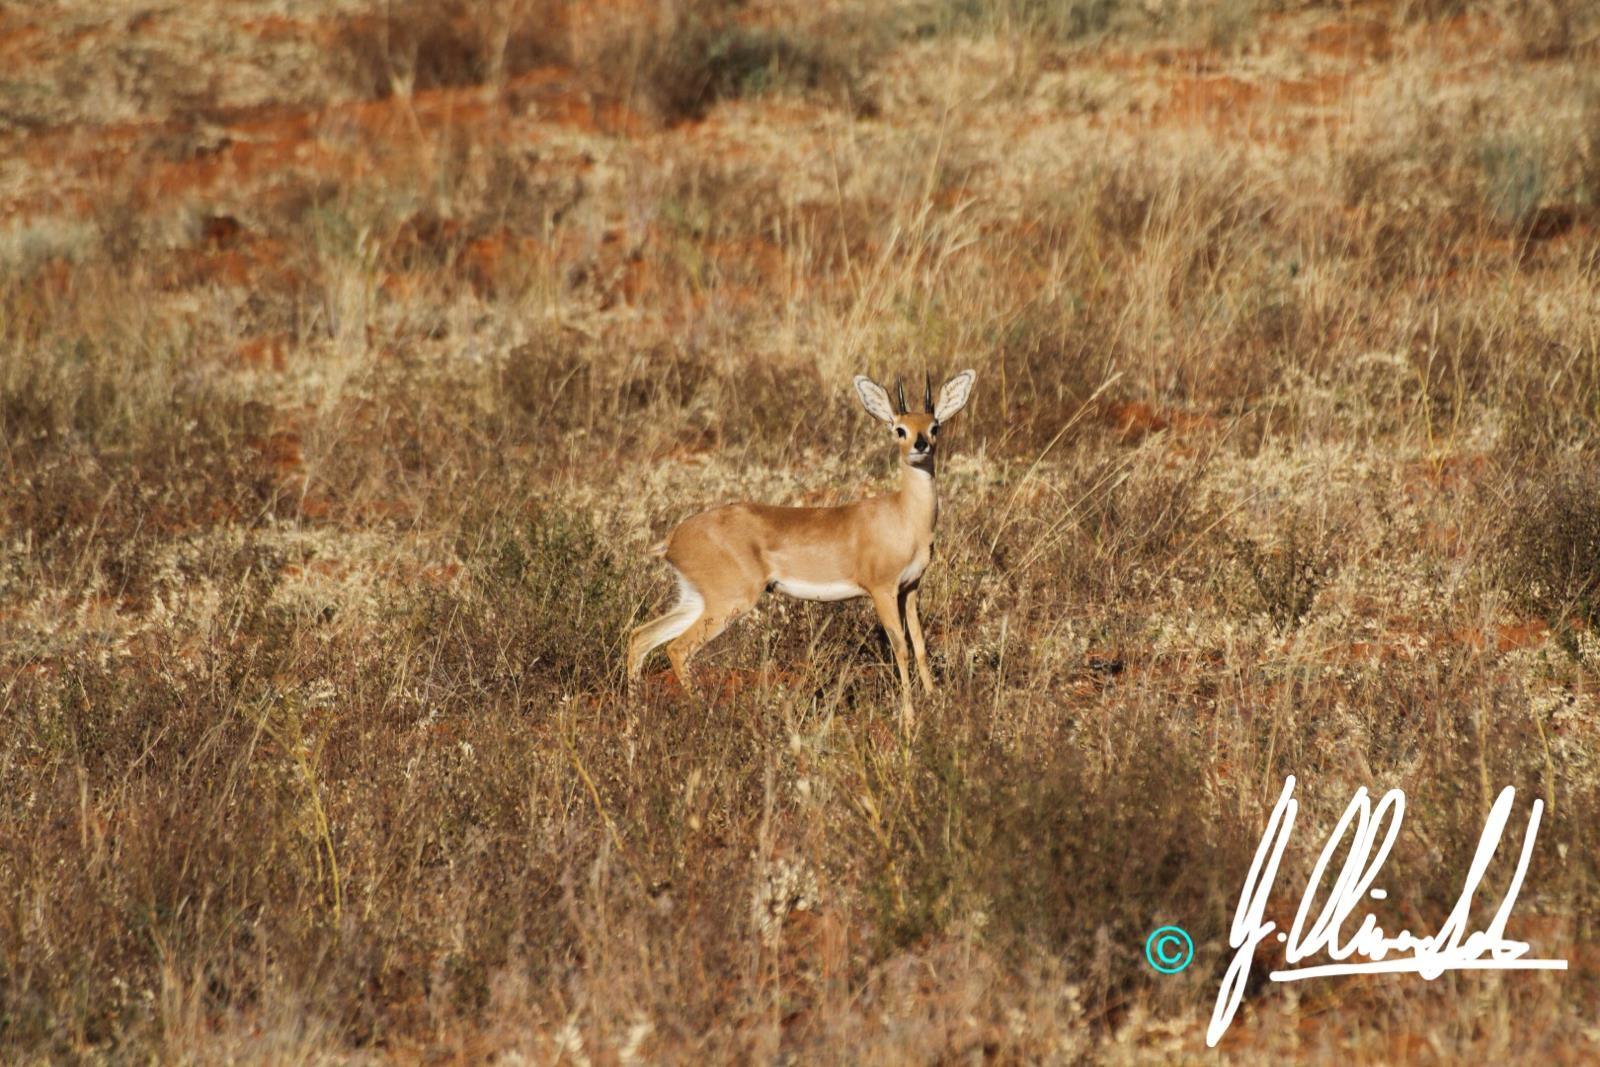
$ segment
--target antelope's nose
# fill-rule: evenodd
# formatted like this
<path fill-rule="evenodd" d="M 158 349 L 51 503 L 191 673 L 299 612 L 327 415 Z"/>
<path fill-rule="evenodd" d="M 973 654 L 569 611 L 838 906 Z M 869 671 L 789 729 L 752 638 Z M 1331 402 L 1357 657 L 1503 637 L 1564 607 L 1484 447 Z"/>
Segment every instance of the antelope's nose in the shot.
<path fill-rule="evenodd" d="M 916 437 L 914 443 L 914 452 L 919 453 L 925 453 L 931 450 L 931 445 L 927 437 L 919 433 Z"/>

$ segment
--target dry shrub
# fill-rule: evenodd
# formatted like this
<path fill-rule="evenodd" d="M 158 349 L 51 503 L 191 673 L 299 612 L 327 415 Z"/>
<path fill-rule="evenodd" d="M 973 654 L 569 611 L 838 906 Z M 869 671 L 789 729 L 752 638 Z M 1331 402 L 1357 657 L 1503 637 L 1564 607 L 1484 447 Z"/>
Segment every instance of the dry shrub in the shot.
<path fill-rule="evenodd" d="M 137 599 L 147 596 L 152 537 L 174 535 L 225 516 L 251 524 L 285 507 L 260 451 L 269 428 L 269 410 L 192 373 L 178 337 L 118 338 L 65 336 L 12 360 L 0 378 L 0 433 L 5 461 L 0 467 L 0 538 L 27 539 L 46 574 L 58 582 L 98 575 L 112 594 Z"/>
<path fill-rule="evenodd" d="M 1503 138 L 1485 143 L 1479 150 L 1478 159 L 1483 171 L 1485 207 L 1494 219 L 1515 230 L 1526 230 L 1532 223 L 1545 196 L 1547 184 L 1547 166 L 1537 146 L 1511 138 Z"/>
<path fill-rule="evenodd" d="M 609 443 L 624 453 L 659 454 L 679 450 L 727 449 L 764 463 L 792 461 L 797 451 L 837 443 L 848 412 L 848 398 L 819 379 L 812 367 L 768 361 L 747 365 L 731 363 L 712 354 L 722 343 L 720 339 L 652 345 L 624 364 L 595 359 L 596 345 L 567 332 L 544 333 L 509 352 L 493 371 L 492 399 L 484 431 L 501 445 L 544 442 L 550 434 L 602 433 Z"/>
<path fill-rule="evenodd" d="M 342 66 L 345 80 L 359 96 L 385 98 L 401 87 L 417 90 L 482 84 L 513 76 L 537 66 L 564 59 L 566 43 L 562 25 L 564 0 L 500 0 L 486 4 L 462 0 L 390 0 L 379 14 L 344 18 L 334 41 L 335 62 Z"/>
<path fill-rule="evenodd" d="M 440 650 L 437 654 L 444 663 L 493 663 L 496 667 L 476 673 L 493 677 L 505 672 L 503 683 L 521 691 L 525 677 L 546 679 L 553 690 L 569 693 L 606 686 L 618 671 L 622 639 L 633 613 L 632 587 L 609 543 L 585 516 L 533 502 L 463 522 L 459 550 L 471 580 L 466 595 L 476 601 L 469 606 L 448 596 L 425 597 L 413 622 L 424 641 L 466 642 L 466 648 Z"/>
<path fill-rule="evenodd" d="M 701 244 L 751 237 L 770 239 L 776 235 L 784 217 L 780 183 L 747 167 L 733 166 L 708 158 L 677 169 L 649 190 L 656 218 L 671 235 Z"/>
<path fill-rule="evenodd" d="M 1583 92 L 1583 129 L 1578 147 L 1579 159 L 1578 189 L 1580 197 L 1592 212 L 1600 212 L 1600 79 L 1596 79 L 1586 86 Z"/>
<path fill-rule="evenodd" d="M 1511 23 L 1511 31 L 1525 58 L 1536 60 L 1549 60 L 1566 56 L 1585 44 L 1593 48 L 1595 31 L 1600 28 L 1600 17 L 1593 5 L 1581 0 L 1517 0 L 1506 4 L 1500 15 Z"/>
<path fill-rule="evenodd" d="M 1027 308 L 1002 329 L 994 344 L 995 355 L 985 374 L 985 382 L 995 393 L 994 405 L 1007 416 L 1004 434 L 995 444 L 1036 456 L 1048 446 L 1060 447 L 1094 428 L 1094 415 L 1089 403 L 1107 382 L 1118 354 L 1111 323 L 1093 308 L 1036 306 Z M 1111 385 L 1111 395 L 1119 395 L 1118 385 Z"/>
<path fill-rule="evenodd" d="M 1528 612 L 1548 623 L 1571 654 L 1579 653 L 1579 627 L 1592 632 L 1600 622 L 1600 477 L 1590 456 L 1555 464 L 1546 472 L 1528 482 L 1513 510 L 1506 529 L 1500 579 L 1508 593 Z"/>
<path fill-rule="evenodd" d="M 1004 954 L 1053 953 L 1072 961 L 1096 1008 L 1116 1000 L 1146 978 L 1138 946 L 1153 924 L 1165 915 L 1183 915 L 1198 945 L 1223 936 L 1225 913 L 1215 905 L 1233 891 L 1231 873 L 1248 867 L 1249 834 L 1239 833 L 1226 791 L 1219 794 L 1207 780 L 1205 745 L 1187 729 L 1150 713 L 1132 694 L 1117 703 L 1118 728 L 1105 738 L 1106 748 L 1088 757 L 1071 740 L 1079 727 L 1065 721 L 1023 747 L 994 736 L 982 710 L 965 711 L 922 736 L 893 835 L 856 842 L 872 874 L 866 888 L 878 916 L 876 926 L 893 946 L 914 944 L 976 919 Z"/>
<path fill-rule="evenodd" d="M 1177 152 L 1116 158 L 1092 164 L 1081 183 L 1089 192 L 1082 225 L 1094 228 L 1083 244 L 1101 259 L 1099 269 L 1117 279 L 1112 294 L 1094 292 L 1093 305 L 1117 309 L 1117 318 L 1099 325 L 1099 346 L 1126 377 L 1117 387 L 1134 395 L 1233 412 L 1275 387 L 1286 369 L 1304 364 L 1294 351 L 1307 326 L 1293 279 L 1301 253 L 1297 232 L 1301 224 L 1244 158 L 1226 159 L 1181 147 Z M 1195 338 L 1221 336 L 1227 339 L 1196 345 Z"/>
<path fill-rule="evenodd" d="M 1216 517 L 1201 490 L 1208 466 L 1203 458 L 1172 469 L 1147 464 L 1135 453 L 1118 453 L 1080 467 L 1063 495 L 1073 506 L 1071 527 L 1054 555 L 1060 571 L 1047 577 L 1050 584 L 1063 580 L 1074 596 L 1089 602 L 1113 602 L 1143 595 L 1162 587 L 1166 577 L 1192 578 L 1205 564 L 1200 538 Z"/>
<path fill-rule="evenodd" d="M 1232 560 L 1248 583 L 1252 610 L 1263 612 L 1280 632 L 1296 628 L 1311 610 L 1319 592 L 1335 573 L 1335 558 L 1331 545 L 1337 538 L 1327 530 L 1317 528 L 1298 512 L 1291 512 L 1280 519 L 1279 528 L 1269 542 L 1237 537 L 1231 544 Z"/>
<path fill-rule="evenodd" d="M 935 25 L 947 30 L 978 30 L 1013 29 L 1050 40 L 1067 41 L 1106 33 L 1119 23 L 1144 14 L 1121 0 L 945 0 L 930 13 Z"/>
<path fill-rule="evenodd" d="M 1450 336 L 1459 347 L 1445 349 L 1430 362 L 1421 358 L 1436 421 L 1442 426 L 1466 412 L 1491 405 L 1504 415 L 1506 431 L 1497 451 L 1515 468 L 1534 466 L 1590 439 L 1600 421 L 1600 364 L 1593 359 L 1594 345 L 1564 328 L 1539 323 L 1534 309 L 1521 308 L 1516 316 L 1499 314 L 1471 326 L 1455 323 L 1447 334 L 1441 325 L 1440 336 Z"/>
<path fill-rule="evenodd" d="M 571 338 L 554 333 L 542 333 L 534 339 L 511 350 L 498 367 L 499 395 L 505 398 L 490 429 L 493 437 L 503 441 L 515 440 L 537 426 L 541 433 L 561 434 L 592 426 L 610 413 L 599 408 L 598 377 L 595 361 Z"/>
<path fill-rule="evenodd" d="M 1015 33 L 1057 46 L 1104 37 L 1173 36 L 1196 39 L 1217 48 L 1231 48 L 1254 29 L 1262 4 L 1257 0 L 1223 0 L 1217 3 L 1198 5 L 1175 0 L 1135 3 L 1128 0 L 933 0 L 910 9 L 911 31 L 921 36 L 942 33 Z"/>
<path fill-rule="evenodd" d="M 875 106 L 862 80 L 874 51 L 871 36 L 860 33 L 864 26 L 821 25 L 776 31 L 749 28 L 732 17 L 734 5 L 725 0 L 699 0 L 691 4 L 669 6 L 652 18 L 628 18 L 602 26 L 583 64 L 593 89 L 599 96 L 645 106 L 667 122 L 698 119 L 718 100 L 756 96 L 771 91 L 812 91 L 857 114 L 871 113 Z"/>
<path fill-rule="evenodd" d="M 1425 21 L 1457 17 L 1468 12 L 1473 6 L 1472 0 L 1403 0 L 1397 12 L 1402 19 L 1409 21 Z"/>

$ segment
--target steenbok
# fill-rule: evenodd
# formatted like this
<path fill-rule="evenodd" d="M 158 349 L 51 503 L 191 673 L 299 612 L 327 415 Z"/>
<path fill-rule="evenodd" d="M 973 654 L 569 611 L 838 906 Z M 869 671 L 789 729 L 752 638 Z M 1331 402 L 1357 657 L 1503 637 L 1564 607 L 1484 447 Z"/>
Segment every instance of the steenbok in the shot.
<path fill-rule="evenodd" d="M 901 726 L 908 729 L 913 715 L 905 635 L 908 630 L 924 692 L 934 690 L 918 614 L 917 589 L 931 557 L 938 506 L 934 477 L 937 440 L 941 425 L 966 406 L 976 375 L 967 369 L 945 382 L 935 405 L 930 380 L 925 384 L 924 412 L 908 413 L 901 387 L 897 412 L 884 388 L 863 375 L 853 381 L 866 410 L 889 427 L 899 447 L 901 484 L 898 492 L 831 507 L 785 507 L 740 502 L 703 511 L 681 522 L 651 553 L 665 558 L 677 574 L 679 599 L 669 611 L 631 631 L 628 654 L 628 678 L 636 681 L 648 654 L 663 643 L 680 684 L 692 691 L 688 668 L 692 655 L 771 589 L 802 599 L 825 601 L 870 597 L 889 638 L 902 686 Z"/>

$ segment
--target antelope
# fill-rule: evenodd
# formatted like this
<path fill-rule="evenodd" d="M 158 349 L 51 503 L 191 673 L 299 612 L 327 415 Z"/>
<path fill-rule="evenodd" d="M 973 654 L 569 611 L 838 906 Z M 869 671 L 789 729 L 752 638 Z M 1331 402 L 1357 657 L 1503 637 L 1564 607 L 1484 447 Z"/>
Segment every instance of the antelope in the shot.
<path fill-rule="evenodd" d="M 669 563 L 677 578 L 678 598 L 672 609 L 631 631 L 627 660 L 629 685 L 639 678 L 648 653 L 665 643 L 673 672 L 685 690 L 694 692 L 688 669 L 691 657 L 770 590 L 817 602 L 870 597 L 890 641 L 901 685 L 901 727 L 908 730 L 914 717 L 906 644 L 907 630 L 923 692 L 935 690 L 918 613 L 918 587 L 931 557 L 938 506 L 934 476 L 939 427 L 966 406 L 976 375 L 970 368 L 947 380 L 934 403 L 931 378 L 925 377 L 924 412 L 908 412 L 903 386 L 897 383 L 898 411 L 883 387 L 862 374 L 853 378 L 855 389 L 867 412 L 888 426 L 900 450 L 900 487 L 897 492 L 831 507 L 789 507 L 740 502 L 712 508 L 687 518 L 649 552 Z"/>

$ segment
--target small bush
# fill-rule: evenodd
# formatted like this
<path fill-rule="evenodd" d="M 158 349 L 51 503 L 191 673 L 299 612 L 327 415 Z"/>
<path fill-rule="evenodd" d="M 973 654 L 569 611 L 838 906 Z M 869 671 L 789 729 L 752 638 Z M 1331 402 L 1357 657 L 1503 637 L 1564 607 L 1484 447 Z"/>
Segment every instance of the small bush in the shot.
<path fill-rule="evenodd" d="M 1019 450 L 1034 455 L 1054 441 L 1065 444 L 1070 438 L 1060 438 L 1064 430 L 1075 436 L 1093 426 L 1085 407 L 1109 374 L 1115 358 L 1114 340 L 1098 309 L 1086 306 L 1040 306 L 1027 309 L 1000 330 L 992 342 L 998 358 L 992 373 L 998 408 L 1005 413 L 1008 441 Z"/>
<path fill-rule="evenodd" d="M 1586 0 L 1521 0 L 1506 5 L 1504 15 L 1511 24 L 1512 38 L 1519 43 L 1522 54 L 1531 60 L 1548 60 L 1568 56 L 1587 41 L 1592 41 L 1597 19 L 1594 5 Z"/>
<path fill-rule="evenodd" d="M 1584 130 L 1579 147 L 1579 189 L 1588 206 L 1593 210 L 1600 209 L 1600 79 L 1587 86 L 1584 97 L 1583 116 Z"/>
<path fill-rule="evenodd" d="M 1258 4 L 1255 0 L 1230 0 L 1209 4 L 1192 4 L 1174 0 L 1134 3 L 1124 0 L 943 0 L 919 11 L 914 25 L 916 34 L 927 36 L 943 33 L 994 33 L 1021 34 L 1043 42 L 1065 44 L 1124 34 L 1176 32 L 1200 38 L 1213 47 L 1231 48 L 1255 26 Z"/>
<path fill-rule="evenodd" d="M 917 24 L 918 32 L 924 34 L 944 32 L 991 32 L 998 29 L 1010 29 L 1048 40 L 1069 41 L 1104 34 L 1112 28 L 1121 10 L 1127 6 L 1119 0 L 945 0 L 927 9 Z"/>
<path fill-rule="evenodd" d="M 1059 561 L 1073 588 L 1088 596 L 1116 600 L 1148 591 L 1157 575 L 1175 573 L 1178 562 L 1200 563 L 1190 548 L 1215 517 L 1199 489 L 1207 470 L 1203 460 L 1172 470 L 1133 464 L 1120 457 L 1088 467 L 1080 476 L 1082 485 L 1071 492 L 1079 514 L 1073 536 L 1064 540 Z"/>
<path fill-rule="evenodd" d="M 479 84 L 518 73 L 560 59 L 564 55 L 559 34 L 558 4 L 550 0 L 504 5 L 481 5 L 465 0 L 403 0 L 386 6 L 381 15 L 350 17 L 340 25 L 333 47 L 342 64 L 345 81 L 362 97 L 386 98 L 401 84 L 417 90 Z"/>
<path fill-rule="evenodd" d="M 1592 628 L 1600 624 L 1600 473 L 1595 470 L 1590 459 L 1586 464 L 1559 468 L 1531 482 L 1521 502 L 1514 509 L 1505 536 L 1501 581 L 1506 590 L 1525 610 L 1549 624 L 1565 648 L 1576 657 L 1579 649 L 1573 623 Z"/>
<path fill-rule="evenodd" d="M 612 673 L 632 608 L 622 568 L 600 533 L 585 516 L 557 508 L 537 506 L 527 519 L 495 514 L 476 533 L 465 531 L 461 547 L 471 577 L 469 597 L 462 603 L 444 595 L 424 601 L 421 632 L 442 634 L 446 642 L 465 641 L 467 646 L 455 650 L 461 663 L 495 663 L 485 676 L 513 682 L 538 678 L 556 686 L 581 687 L 603 685 Z"/>
<path fill-rule="evenodd" d="M 704 3 L 684 14 L 674 15 L 661 26 L 634 22 L 619 26 L 601 45 L 590 66 L 596 90 L 601 95 L 645 105 L 667 122 L 701 118 L 717 100 L 756 96 L 771 91 L 818 91 L 857 113 L 870 114 L 875 107 L 861 84 L 869 46 L 863 46 L 859 37 L 849 45 L 832 43 L 851 39 L 845 35 L 815 36 L 808 33 L 782 33 L 750 29 L 733 22 L 722 3 Z"/>
<path fill-rule="evenodd" d="M 1244 537 L 1233 541 L 1234 560 L 1248 579 L 1257 609 L 1266 613 L 1278 630 L 1287 631 L 1299 625 L 1310 611 L 1319 592 L 1331 575 L 1332 561 L 1328 537 L 1312 530 L 1299 515 L 1291 515 L 1284 523 L 1274 544 L 1264 544 Z"/>
<path fill-rule="evenodd" d="M 132 343 L 77 337 L 17 357 L 0 378 L 0 538 L 28 538 L 55 578 L 70 572 L 81 578 L 98 566 L 118 595 L 142 597 L 149 578 L 149 535 L 181 533 L 225 514 L 254 521 L 285 508 L 263 453 L 271 422 L 267 408 L 195 376 L 174 338 L 151 338 Z"/>
<path fill-rule="evenodd" d="M 1488 142 L 1480 149 L 1478 157 L 1483 173 L 1486 204 L 1495 219 L 1514 228 L 1525 228 L 1533 219 L 1545 194 L 1547 183 L 1547 168 L 1540 151 L 1527 143 L 1509 139 Z"/>

